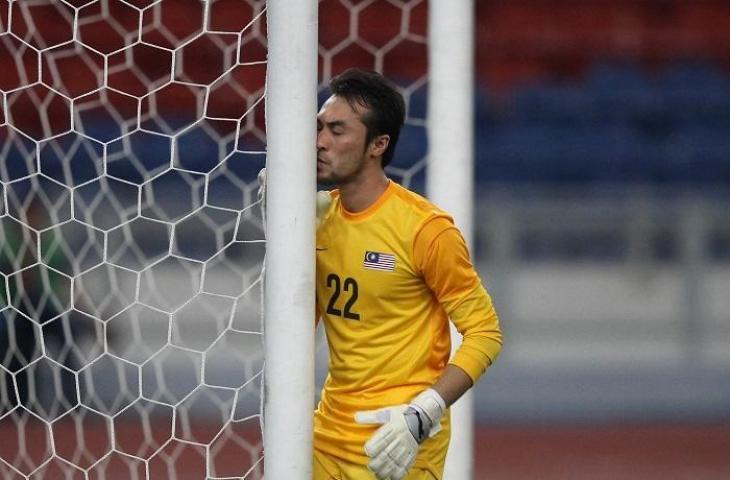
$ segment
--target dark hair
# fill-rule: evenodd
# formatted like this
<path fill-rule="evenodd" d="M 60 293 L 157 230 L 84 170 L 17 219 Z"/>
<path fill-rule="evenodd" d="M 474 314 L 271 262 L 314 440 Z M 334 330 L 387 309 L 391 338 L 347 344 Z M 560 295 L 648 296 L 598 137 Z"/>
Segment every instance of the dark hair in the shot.
<path fill-rule="evenodd" d="M 366 145 L 370 143 L 376 136 L 385 134 L 390 136 L 389 144 L 382 157 L 382 167 L 387 166 L 392 160 L 400 131 L 405 119 L 405 103 L 403 97 L 389 81 L 380 74 L 374 71 L 351 68 L 332 78 L 329 84 L 331 94 L 344 98 L 348 103 L 354 107 L 354 102 L 369 109 L 361 118 L 367 129 L 366 140 Z"/>

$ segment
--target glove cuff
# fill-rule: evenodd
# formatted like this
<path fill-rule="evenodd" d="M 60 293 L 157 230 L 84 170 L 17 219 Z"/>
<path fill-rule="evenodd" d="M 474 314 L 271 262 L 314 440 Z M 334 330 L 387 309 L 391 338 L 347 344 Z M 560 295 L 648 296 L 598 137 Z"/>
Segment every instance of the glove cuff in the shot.
<path fill-rule="evenodd" d="M 431 388 L 428 388 L 413 399 L 410 403 L 418 407 L 425 412 L 432 424 L 432 429 L 431 434 L 435 433 L 434 429 L 440 426 L 440 420 L 446 409 L 445 402 L 438 392 Z"/>

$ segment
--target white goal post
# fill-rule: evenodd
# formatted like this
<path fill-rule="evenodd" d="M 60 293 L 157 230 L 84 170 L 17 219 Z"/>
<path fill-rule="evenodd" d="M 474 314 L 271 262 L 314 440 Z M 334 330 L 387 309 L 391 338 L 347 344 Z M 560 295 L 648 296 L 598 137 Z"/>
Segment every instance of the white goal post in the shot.
<path fill-rule="evenodd" d="M 429 4 L 429 79 L 428 116 L 429 160 L 427 164 L 427 194 L 430 200 L 452 214 L 468 245 L 472 246 L 473 226 L 473 213 L 474 129 L 473 125 L 474 79 L 474 0 L 431 0 Z M 473 400 L 471 392 L 468 392 L 451 407 L 452 434 L 444 476 L 445 480 L 465 480 L 473 478 Z M 452 352 L 461 344 L 461 336 L 452 325 Z"/>
<path fill-rule="evenodd" d="M 264 466 L 267 479 L 311 479 L 312 463 L 314 376 L 314 246 L 316 169 L 315 136 L 317 73 L 317 0 L 268 0 L 268 61 L 266 107 L 267 129 L 267 255 L 265 271 L 265 311 Z"/>

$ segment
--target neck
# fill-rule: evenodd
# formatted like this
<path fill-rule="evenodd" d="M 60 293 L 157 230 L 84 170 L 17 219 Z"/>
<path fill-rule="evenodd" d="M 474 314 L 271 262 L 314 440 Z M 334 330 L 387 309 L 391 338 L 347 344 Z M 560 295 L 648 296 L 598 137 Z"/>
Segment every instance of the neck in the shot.
<path fill-rule="evenodd" d="M 369 174 L 361 175 L 354 179 L 346 183 L 339 185 L 340 195 L 343 207 L 349 212 L 357 213 L 362 211 L 373 205 L 388 187 L 388 179 L 379 167 L 377 172 L 373 172 Z"/>

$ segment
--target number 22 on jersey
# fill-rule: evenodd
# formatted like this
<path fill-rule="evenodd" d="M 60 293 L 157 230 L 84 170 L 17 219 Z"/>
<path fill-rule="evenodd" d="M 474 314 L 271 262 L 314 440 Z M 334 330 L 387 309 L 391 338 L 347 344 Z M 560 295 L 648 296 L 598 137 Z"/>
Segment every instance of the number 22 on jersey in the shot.
<path fill-rule="evenodd" d="M 331 273 L 327 276 L 326 282 L 327 286 L 331 293 L 327 306 L 326 313 L 330 315 L 342 317 L 351 320 L 360 320 L 360 315 L 353 310 L 356 304 L 358 297 L 358 286 L 357 282 L 354 278 L 350 277 L 342 279 L 337 274 Z M 344 300 L 344 305 L 342 310 L 337 308 Z M 340 296 L 344 298 L 340 302 Z"/>

